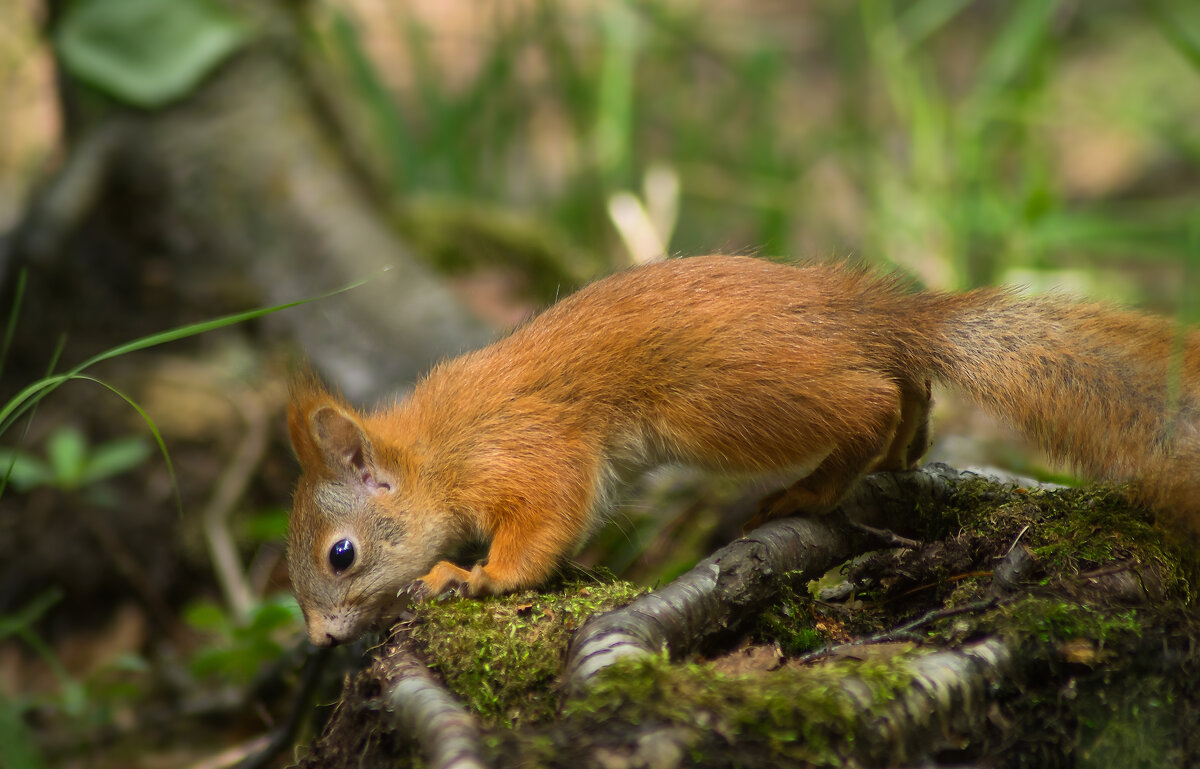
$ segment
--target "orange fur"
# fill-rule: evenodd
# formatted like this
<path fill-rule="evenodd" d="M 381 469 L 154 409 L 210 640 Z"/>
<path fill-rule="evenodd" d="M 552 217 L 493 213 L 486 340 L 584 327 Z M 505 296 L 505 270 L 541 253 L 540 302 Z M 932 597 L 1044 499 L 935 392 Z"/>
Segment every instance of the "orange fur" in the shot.
<path fill-rule="evenodd" d="M 417 579 L 435 593 L 461 583 L 471 595 L 502 593 L 538 583 L 587 535 L 622 471 L 672 460 L 735 473 L 791 469 L 805 475 L 767 515 L 798 508 L 827 511 L 865 471 L 911 467 L 926 449 L 930 378 L 954 384 L 1052 452 L 1102 479 L 1132 479 L 1143 500 L 1191 520 L 1200 519 L 1200 332 L 1179 336 L 1169 322 L 1130 311 L 1051 298 L 1022 299 L 997 289 L 955 294 L 908 291 L 894 280 L 840 267 L 780 265 L 748 258 L 715 256 L 669 261 L 634 269 L 595 283 L 552 307 L 504 340 L 436 366 L 408 398 L 371 413 L 357 413 L 308 375 L 294 383 L 288 422 L 302 468 L 289 535 L 292 577 L 314 643 L 334 643 L 354 637 L 387 610 L 399 591 Z M 454 545 L 473 536 L 491 541 L 488 560 L 468 572 L 441 559 Z M 354 546 L 355 562 L 339 573 L 330 566 L 330 547 L 344 539 Z"/>

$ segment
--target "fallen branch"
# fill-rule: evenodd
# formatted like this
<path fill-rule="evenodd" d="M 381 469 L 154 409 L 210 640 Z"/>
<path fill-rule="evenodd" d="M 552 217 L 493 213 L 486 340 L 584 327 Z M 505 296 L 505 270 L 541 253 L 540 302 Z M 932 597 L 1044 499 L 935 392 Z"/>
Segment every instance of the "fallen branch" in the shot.
<path fill-rule="evenodd" d="M 1060 636 L 1030 645 L 1027 626 L 1038 619 L 1018 616 L 1011 630 L 951 649 L 880 649 L 836 665 L 803 666 L 796 660 L 766 668 L 758 662 L 730 671 L 704 666 L 663 664 L 664 648 L 674 657 L 716 649 L 734 636 L 739 624 L 773 599 L 784 575 L 790 582 L 819 575 L 860 548 L 877 547 L 880 536 L 852 525 L 849 512 L 870 515 L 887 527 L 909 519 L 920 506 L 926 512 L 994 496 L 998 509 L 1023 514 L 1007 521 L 993 548 L 962 561 L 960 576 L 992 574 L 980 565 L 1012 570 L 1004 591 L 968 605 L 928 610 L 915 619 L 893 619 L 890 632 L 813 655 L 810 660 L 850 647 L 901 639 L 924 640 L 923 627 L 948 617 L 987 610 L 1029 597 L 1029 564 L 1014 523 L 1030 515 L 1009 491 L 971 482 L 981 476 L 937 466 L 917 472 L 867 478 L 838 510 L 826 516 L 777 520 L 719 551 L 679 579 L 621 609 L 588 618 L 571 639 L 560 681 L 568 696 L 554 723 L 546 710 L 523 710 L 509 694 L 499 712 L 487 697 L 519 673 L 497 663 L 509 652 L 491 629 L 475 638 L 473 615 L 490 610 L 468 601 L 448 603 L 439 631 L 472 636 L 456 651 L 419 648 L 440 671 L 470 664 L 474 675 L 458 679 L 459 693 L 484 713 L 513 714 L 513 726 L 488 720 L 486 760 L 501 766 L 723 766 L 732 764 L 916 765 L 953 754 L 968 761 L 1012 754 L 1058 729 L 1016 702 L 1030 699 L 1027 688 L 1053 699 L 1067 684 L 1060 676 L 1031 681 L 1028 654 L 1062 656 Z M 357 766 L 422 758 L 431 766 L 482 767 L 480 727 L 415 655 L 417 641 L 400 640 L 381 653 L 372 668 L 352 680 L 334 717 L 302 766 Z M 561 617 L 546 613 L 544 623 L 516 629 L 513 644 L 537 643 Z M 1082 576 L 1084 581 L 1105 580 L 1137 571 L 1107 564 Z M 648 660 L 620 676 L 596 676 L 616 661 L 640 657 Z M 1118 639 L 1073 629 L 1067 641 L 1080 635 L 1093 651 Z M 984 633 L 1007 627 L 988 620 L 975 625 Z M 498 610 L 520 613 L 521 607 L 497 598 Z M 1018 729 L 1032 730 L 1034 737 L 1009 739 Z M 565 628 L 555 637 L 553 659 L 557 659 Z M 1136 549 L 1127 563 L 1148 562 Z M 899 550 L 879 557 L 912 557 Z M 905 546 L 885 533 L 882 540 Z M 1046 607 L 1035 600 L 1031 612 Z"/>

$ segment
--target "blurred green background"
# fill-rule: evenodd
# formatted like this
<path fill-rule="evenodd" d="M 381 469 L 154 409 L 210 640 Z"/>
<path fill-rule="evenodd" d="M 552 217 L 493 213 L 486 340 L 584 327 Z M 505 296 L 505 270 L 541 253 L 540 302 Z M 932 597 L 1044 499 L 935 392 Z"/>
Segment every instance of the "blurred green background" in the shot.
<path fill-rule="evenodd" d="M 640 232 L 638 204 L 667 253 L 742 252 L 810 258 L 850 258 L 894 264 L 932 287 L 952 288 L 1011 281 L 1157 305 L 1168 311 L 1191 305 L 1197 281 L 1197 171 L 1200 160 L 1200 8 L 1195 3 L 880 1 L 859 2 L 674 2 L 426 4 L 365 4 L 332 8 L 328 43 L 358 85 L 381 167 L 397 195 L 479 201 L 524 212 L 604 271 L 639 256 L 618 235 L 614 207 L 633 219 L 625 229 Z"/>
<path fill-rule="evenodd" d="M 720 251 L 811 258 L 849 258 L 894 264 L 931 286 L 946 288 L 1015 281 L 1039 288 L 1052 285 L 1178 311 L 1195 294 L 1197 171 L 1200 160 L 1200 5 L 1188 2 L 921 1 L 601 2 L 397 2 L 351 0 L 308 4 L 316 43 L 346 78 L 361 126 L 364 151 L 397 199 L 409 205 L 490 206 L 529 220 L 540 235 L 598 275 L 649 254 L 647 243 L 681 255 Z M 13 222 L 32 177 L 54 159 L 56 122 L 48 52 L 36 35 L 36 3 L 23 1 L 0 8 L 0 112 L 0 226 Z M 614 210 L 634 244 L 634 255 L 614 222 Z"/>

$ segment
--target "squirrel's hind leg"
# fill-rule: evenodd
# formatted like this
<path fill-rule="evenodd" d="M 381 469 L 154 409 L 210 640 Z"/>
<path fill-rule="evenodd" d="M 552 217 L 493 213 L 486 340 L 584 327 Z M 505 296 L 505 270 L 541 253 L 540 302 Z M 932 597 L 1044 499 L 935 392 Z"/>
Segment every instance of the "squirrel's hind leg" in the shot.
<path fill-rule="evenodd" d="M 907 381 L 900 383 L 900 419 L 886 453 L 876 461 L 870 472 L 887 471 L 902 471 L 915 469 L 929 446 L 931 435 L 929 421 L 932 404 L 931 381 L 926 379 L 918 382 Z"/>
<path fill-rule="evenodd" d="M 858 479 L 869 471 L 909 469 L 923 453 L 928 439 L 929 382 L 913 383 L 888 384 L 888 397 L 879 399 L 874 413 L 859 414 L 861 423 L 874 426 L 855 434 L 840 436 L 839 444 L 814 471 L 791 486 L 764 499 L 757 513 L 742 529 L 748 531 L 772 519 L 798 513 L 822 514 L 832 509 Z"/>

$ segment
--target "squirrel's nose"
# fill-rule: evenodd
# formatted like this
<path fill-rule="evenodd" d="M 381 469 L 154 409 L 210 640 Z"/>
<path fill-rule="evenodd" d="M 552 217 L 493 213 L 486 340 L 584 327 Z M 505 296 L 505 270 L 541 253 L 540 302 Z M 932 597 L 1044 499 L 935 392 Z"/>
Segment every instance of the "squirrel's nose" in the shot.
<path fill-rule="evenodd" d="M 340 644 L 344 640 L 337 637 L 331 632 L 318 629 L 312 629 L 309 634 L 309 639 L 314 646 L 324 648 L 332 647 Z"/>

